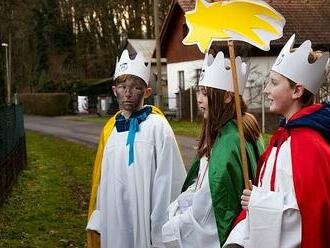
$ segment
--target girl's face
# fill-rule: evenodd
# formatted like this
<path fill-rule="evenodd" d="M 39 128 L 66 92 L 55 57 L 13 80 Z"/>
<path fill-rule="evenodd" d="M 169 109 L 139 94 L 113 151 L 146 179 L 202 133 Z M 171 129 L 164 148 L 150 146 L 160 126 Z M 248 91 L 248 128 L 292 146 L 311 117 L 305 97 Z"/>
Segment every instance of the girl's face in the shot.
<path fill-rule="evenodd" d="M 197 102 L 200 110 L 203 114 L 204 119 L 207 119 L 208 115 L 208 99 L 206 89 L 205 87 L 198 87 L 197 94 Z"/>
<path fill-rule="evenodd" d="M 296 101 L 295 92 L 295 88 L 290 86 L 288 79 L 278 73 L 271 71 L 269 79 L 267 84 L 263 92 L 269 100 L 270 104 L 270 111 L 279 114 L 288 118 L 294 113 L 293 111 Z"/>

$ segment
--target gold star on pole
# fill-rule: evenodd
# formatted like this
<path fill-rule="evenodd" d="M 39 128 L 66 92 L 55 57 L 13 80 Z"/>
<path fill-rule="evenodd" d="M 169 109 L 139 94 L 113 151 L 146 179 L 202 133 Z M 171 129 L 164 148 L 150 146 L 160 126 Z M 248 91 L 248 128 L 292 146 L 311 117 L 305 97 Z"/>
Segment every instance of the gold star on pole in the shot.
<path fill-rule="evenodd" d="M 208 3 L 203 0 L 197 0 L 194 11 L 190 11 L 185 14 L 187 24 L 189 28 L 189 33 L 182 42 L 186 45 L 197 44 L 201 52 L 205 53 L 214 40 L 239 40 L 247 42 L 263 50 L 269 50 L 269 45 L 270 41 L 282 37 L 285 20 L 283 16 L 265 2 L 249 0 L 236 0 L 212 3 Z"/>

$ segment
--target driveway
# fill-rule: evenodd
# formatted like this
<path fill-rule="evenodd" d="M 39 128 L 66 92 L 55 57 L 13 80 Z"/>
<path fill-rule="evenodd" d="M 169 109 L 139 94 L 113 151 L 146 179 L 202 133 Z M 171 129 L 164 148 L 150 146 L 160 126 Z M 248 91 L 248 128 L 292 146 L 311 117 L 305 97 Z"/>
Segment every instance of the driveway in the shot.
<path fill-rule="evenodd" d="M 92 147 L 97 147 L 99 136 L 103 126 L 103 123 L 76 121 L 68 120 L 62 117 L 29 116 L 25 115 L 24 118 L 24 124 L 26 129 L 43 133 L 48 134 L 71 141 L 76 142 Z M 192 159 L 195 153 L 193 147 L 196 142 L 195 138 L 177 135 L 176 138 L 184 161 L 186 168 L 189 168 Z"/>

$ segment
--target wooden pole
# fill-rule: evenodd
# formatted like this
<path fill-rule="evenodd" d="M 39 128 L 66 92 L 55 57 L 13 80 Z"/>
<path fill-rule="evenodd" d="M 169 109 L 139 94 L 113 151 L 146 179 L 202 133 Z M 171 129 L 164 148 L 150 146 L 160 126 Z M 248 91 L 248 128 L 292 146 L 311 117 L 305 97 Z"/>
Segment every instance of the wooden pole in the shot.
<path fill-rule="evenodd" d="M 12 92 L 11 88 L 12 84 L 12 65 L 11 67 L 12 61 L 12 50 L 11 52 L 12 48 L 12 41 L 11 34 L 9 31 L 8 48 L 8 72 L 9 90 L 8 94 L 9 98 L 9 104 L 11 104 L 11 96 Z"/>
<path fill-rule="evenodd" d="M 262 134 L 266 133 L 265 132 L 265 94 L 264 96 L 263 91 L 265 87 L 265 81 L 263 81 L 262 86 L 261 92 L 262 110 Z"/>
<path fill-rule="evenodd" d="M 159 5 L 158 7 L 159 2 L 158 0 L 154 0 L 154 20 L 155 30 L 156 50 L 156 58 L 157 64 L 156 62 L 157 68 L 157 101 L 156 106 L 158 106 L 162 111 L 163 109 L 163 104 L 162 100 L 163 95 L 162 88 L 162 81 L 161 76 L 162 72 L 161 63 L 161 48 L 160 44 L 159 17 Z"/>
<path fill-rule="evenodd" d="M 237 76 L 237 72 L 235 60 L 234 42 L 231 39 L 228 43 L 230 56 L 230 60 L 232 73 L 234 90 L 235 96 L 235 100 L 237 119 L 237 123 L 239 132 L 240 140 L 241 153 L 242 161 L 242 165 L 244 180 L 245 188 L 248 189 L 250 188 L 249 178 L 248 173 L 248 169 L 246 153 L 245 140 L 243 130 L 243 123 L 241 109 L 239 94 L 238 81 Z"/>
<path fill-rule="evenodd" d="M 192 124 L 193 122 L 193 117 L 194 119 L 193 114 L 193 88 L 191 84 L 190 87 L 190 120 Z"/>

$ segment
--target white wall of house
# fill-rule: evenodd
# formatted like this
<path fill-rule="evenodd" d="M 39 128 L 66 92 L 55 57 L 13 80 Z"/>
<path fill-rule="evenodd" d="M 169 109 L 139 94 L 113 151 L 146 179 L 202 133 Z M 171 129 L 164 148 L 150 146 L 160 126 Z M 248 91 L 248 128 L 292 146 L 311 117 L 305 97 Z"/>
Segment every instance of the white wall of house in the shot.
<path fill-rule="evenodd" d="M 250 70 L 247 83 L 243 94 L 243 98 L 248 105 L 248 109 L 257 109 L 261 108 L 262 94 L 263 88 L 265 84 L 272 66 L 275 61 L 276 57 L 251 57 L 249 60 L 250 66 Z M 268 106 L 268 102 L 266 100 L 264 105 Z"/>
<path fill-rule="evenodd" d="M 197 74 L 197 69 L 201 69 L 203 61 L 204 60 L 194 60 L 196 61 L 192 61 L 176 63 L 167 64 L 167 68 L 168 90 L 168 99 L 169 109 L 177 109 L 175 95 L 179 90 L 179 71 L 183 71 L 184 79 L 184 88 L 187 89 L 195 85 L 198 79 L 196 78 Z"/>
<path fill-rule="evenodd" d="M 158 79 L 153 75 L 157 75 L 157 67 L 156 63 L 152 62 L 151 65 L 151 75 L 152 83 L 151 81 L 150 87 L 152 87 L 154 93 L 156 94 L 157 87 L 156 83 L 156 79 Z M 162 79 L 163 81 L 167 81 L 167 66 L 166 62 L 162 62 L 161 67 Z"/>
<path fill-rule="evenodd" d="M 249 108 L 252 109 L 261 107 L 261 93 L 262 85 L 266 80 L 269 72 L 276 58 L 277 57 L 251 57 L 249 60 L 251 71 L 250 71 L 243 97 L 248 104 L 249 102 Z M 177 109 L 175 95 L 179 90 L 179 71 L 183 71 L 184 75 L 185 89 L 187 89 L 192 86 L 196 84 L 197 69 L 201 69 L 203 61 L 201 60 L 167 64 L 168 91 L 168 97 L 169 109 Z"/>
<path fill-rule="evenodd" d="M 155 97 L 157 94 L 157 77 L 154 75 L 157 75 L 157 64 L 152 59 L 151 68 L 151 75 L 149 88 L 150 86 L 152 89 L 152 95 Z M 167 67 L 166 60 L 164 59 L 162 59 L 161 69 L 162 77 L 161 75 L 162 85 L 162 94 L 167 96 Z M 164 108 L 167 108 L 167 99 L 163 99 L 163 104 Z"/>

